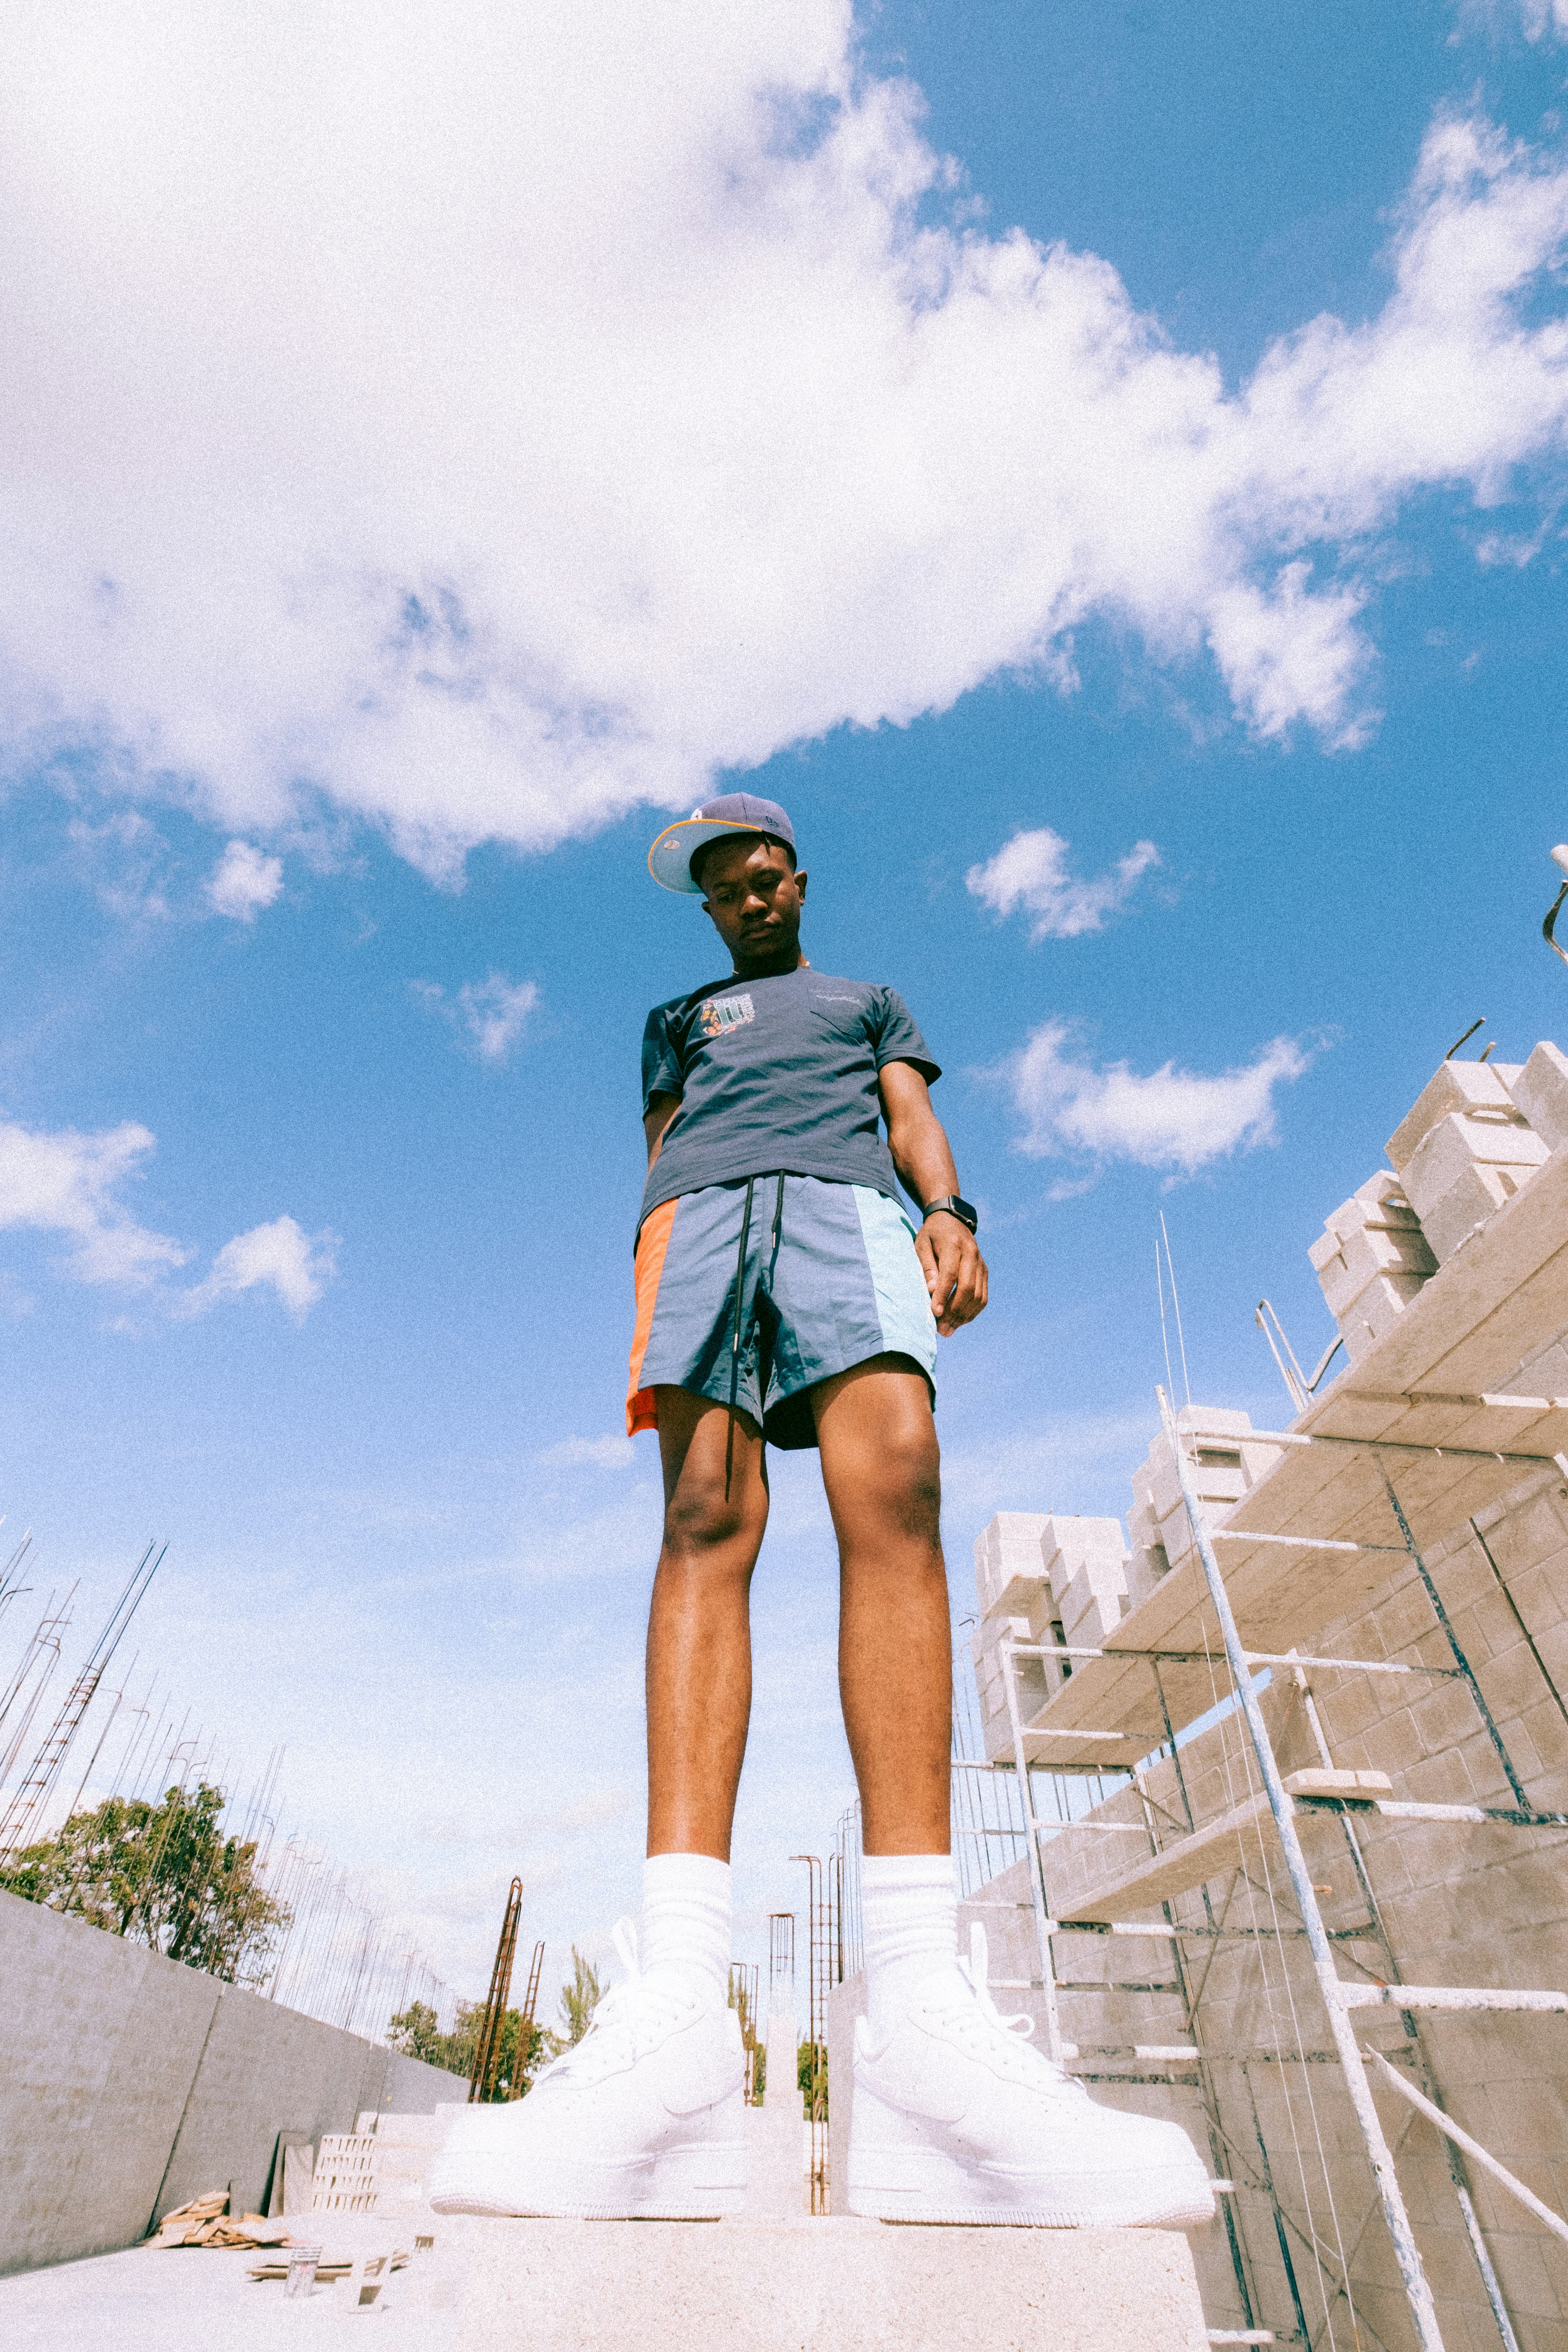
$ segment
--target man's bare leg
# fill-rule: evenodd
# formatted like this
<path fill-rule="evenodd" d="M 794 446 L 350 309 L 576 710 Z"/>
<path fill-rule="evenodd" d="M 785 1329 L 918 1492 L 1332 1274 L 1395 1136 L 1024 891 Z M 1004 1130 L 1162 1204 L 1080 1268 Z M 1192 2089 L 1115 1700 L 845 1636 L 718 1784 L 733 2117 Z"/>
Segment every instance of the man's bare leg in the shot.
<path fill-rule="evenodd" d="M 951 1620 L 940 1533 L 940 1457 L 927 1381 L 904 1358 L 884 1355 L 824 1382 L 812 1392 L 824 1479 L 839 1545 L 841 1567 L 839 1672 L 844 1717 L 861 1798 L 864 1851 L 869 1855 L 946 1855 L 950 1850 Z"/>
<path fill-rule="evenodd" d="M 761 1433 L 748 1413 L 736 1412 L 728 1497 L 725 1476 L 731 1418 L 727 1409 L 676 1386 L 659 1385 L 655 1391 L 666 1500 L 663 1537 L 650 1607 L 647 1651 L 648 1789 L 647 1855 L 700 1854 L 728 1863 L 737 1790 L 746 1744 L 752 1685 L 748 1591 L 767 1521 L 769 1501 Z"/>

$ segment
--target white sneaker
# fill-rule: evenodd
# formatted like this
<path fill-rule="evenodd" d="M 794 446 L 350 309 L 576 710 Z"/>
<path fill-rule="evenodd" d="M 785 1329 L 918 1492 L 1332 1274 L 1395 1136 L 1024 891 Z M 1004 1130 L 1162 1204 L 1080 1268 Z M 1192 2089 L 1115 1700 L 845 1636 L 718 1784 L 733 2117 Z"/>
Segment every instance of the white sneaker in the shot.
<path fill-rule="evenodd" d="M 437 2213 L 593 2219 L 710 2219 L 736 2212 L 744 2197 L 744 2056 L 736 2012 L 704 1998 L 674 1969 L 641 1975 L 631 1923 L 622 1920 L 615 1937 L 627 1974 L 600 2003 L 584 2040 L 550 2064 L 521 2102 L 474 2105 L 458 2116 L 431 2177 L 428 2200 Z"/>
<path fill-rule="evenodd" d="M 857 2022 L 847 2189 L 849 2211 L 866 2217 L 912 2222 L 1027 2224 L 1054 2227 L 1194 2225 L 1211 2219 L 1215 2209 L 1207 2173 L 1186 2133 L 1174 2124 L 1100 2106 L 1055 2063 L 1019 2041 L 1033 2021 L 1000 2017 L 987 1988 L 987 1940 L 978 1925 L 972 1929 L 972 1959 L 925 1981 L 880 2046 L 874 2044 L 865 2018 Z"/>

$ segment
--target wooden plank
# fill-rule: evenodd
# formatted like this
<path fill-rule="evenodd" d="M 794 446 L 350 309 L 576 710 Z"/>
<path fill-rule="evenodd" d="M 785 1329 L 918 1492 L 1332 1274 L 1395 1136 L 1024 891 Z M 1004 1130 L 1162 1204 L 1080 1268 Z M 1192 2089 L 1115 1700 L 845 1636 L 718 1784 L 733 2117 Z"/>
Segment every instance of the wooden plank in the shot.
<path fill-rule="evenodd" d="M 1262 1827 L 1268 1818 L 1268 1796 L 1261 1793 L 1249 1801 L 1231 1811 L 1133 1866 L 1109 1878 L 1054 1915 L 1067 1923 L 1116 1920 L 1156 1907 L 1242 1864 L 1241 1840 L 1252 1831 L 1250 1862 L 1258 1849 Z M 1048 1874 L 1049 1846 L 1043 1856 Z"/>

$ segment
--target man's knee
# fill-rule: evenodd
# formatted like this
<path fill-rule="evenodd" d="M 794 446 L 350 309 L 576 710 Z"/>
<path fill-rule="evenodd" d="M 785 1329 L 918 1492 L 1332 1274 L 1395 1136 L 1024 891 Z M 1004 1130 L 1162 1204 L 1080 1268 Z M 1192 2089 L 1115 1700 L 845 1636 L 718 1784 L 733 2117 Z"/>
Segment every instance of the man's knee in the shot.
<path fill-rule="evenodd" d="M 922 1423 L 913 1415 L 885 1432 L 868 1465 L 861 1486 L 862 1498 L 903 1532 L 935 1543 L 938 1539 L 941 1507 L 940 1448 L 928 1415 Z"/>
<path fill-rule="evenodd" d="M 721 1477 L 685 1478 L 667 1504 L 664 1520 L 664 1549 L 668 1555 L 689 1558 L 708 1557 L 730 1548 L 754 1549 L 760 1542 L 766 1499 L 752 1494 L 749 1483 L 733 1477 L 727 1496 Z"/>

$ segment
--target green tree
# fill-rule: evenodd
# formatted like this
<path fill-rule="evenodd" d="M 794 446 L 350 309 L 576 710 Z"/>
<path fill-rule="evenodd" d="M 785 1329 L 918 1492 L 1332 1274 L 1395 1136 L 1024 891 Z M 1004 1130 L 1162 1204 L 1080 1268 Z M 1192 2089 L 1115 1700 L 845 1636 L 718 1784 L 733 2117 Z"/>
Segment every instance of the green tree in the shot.
<path fill-rule="evenodd" d="M 418 2000 L 388 2021 L 387 2038 L 390 2047 L 470 2080 L 484 2011 L 482 2004 L 458 2001 L 452 2031 L 442 2032 L 434 2008 Z M 536 2023 L 531 2025 L 528 2046 L 521 2062 L 521 2089 L 514 2090 L 519 2075 L 519 2051 L 522 2022 L 521 2011 L 510 2008 L 503 2018 L 499 2052 L 488 2096 L 492 2103 L 505 2101 L 524 2092 L 543 2052 L 545 2036 Z"/>
<path fill-rule="evenodd" d="M 228 1981 L 251 1984 L 264 1979 L 276 1938 L 289 1924 L 289 1909 L 266 1890 L 256 1874 L 257 1844 L 223 1834 L 219 1823 L 226 1792 L 201 1780 L 193 1791 L 172 1786 L 159 1803 L 114 1797 L 70 1817 L 56 1835 L 22 1850 L 0 1874 L 0 1885 L 16 1895 L 86 1919 L 104 1930 L 144 1942 L 165 1956 Z"/>
<path fill-rule="evenodd" d="M 392 2017 L 387 2027 L 387 2044 L 394 2050 L 433 2065 L 447 2067 L 452 2037 L 440 2030 L 436 2009 L 416 2000 L 407 2010 Z"/>
<path fill-rule="evenodd" d="M 826 2043 L 805 2041 L 799 2044 L 797 2062 L 797 2083 L 802 2093 L 805 2114 L 809 2118 L 812 2115 L 814 2099 L 820 2099 L 819 2119 L 826 2119 L 827 2113 L 828 2053 Z"/>
<path fill-rule="evenodd" d="M 736 2011 L 743 2046 L 751 2061 L 751 2094 L 753 2104 L 760 2104 L 763 2096 L 765 2074 L 765 2051 L 756 2033 L 749 1990 L 742 1973 L 731 1972 L 729 1984 L 728 2005 Z"/>
<path fill-rule="evenodd" d="M 522 2019 L 521 2011 L 515 2009 L 508 2010 L 502 2022 L 492 2099 L 503 2100 L 525 2095 L 542 2058 L 547 2054 L 544 2031 L 534 2021 L 530 2020 L 526 2047 L 522 2047 Z"/>
<path fill-rule="evenodd" d="M 598 1974 L 574 1944 L 572 1950 L 574 1968 L 573 1977 L 561 1986 L 560 2009 L 563 2030 L 546 2029 L 541 2038 L 552 2059 L 580 2042 L 587 2032 L 604 1991 Z"/>

